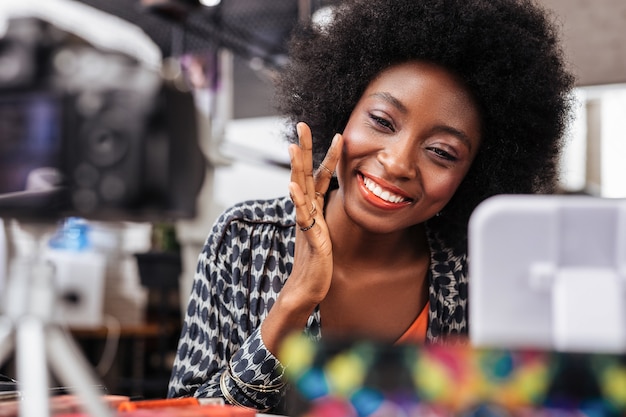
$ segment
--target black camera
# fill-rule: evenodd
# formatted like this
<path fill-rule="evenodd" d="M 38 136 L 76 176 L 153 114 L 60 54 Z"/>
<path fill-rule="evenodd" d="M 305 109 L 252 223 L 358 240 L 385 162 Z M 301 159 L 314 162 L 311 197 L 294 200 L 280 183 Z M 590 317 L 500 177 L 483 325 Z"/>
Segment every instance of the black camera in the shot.
<path fill-rule="evenodd" d="M 39 18 L 21 17 L 8 20 L 7 32 L 0 39 L 0 217 L 51 219 L 69 215 L 102 220 L 149 220 L 159 218 L 189 218 L 195 215 L 196 199 L 205 175 L 205 159 L 198 143 L 195 106 L 192 93 L 175 77 L 166 77 L 161 68 L 153 68 L 130 54 L 98 47 L 83 38 Z"/>

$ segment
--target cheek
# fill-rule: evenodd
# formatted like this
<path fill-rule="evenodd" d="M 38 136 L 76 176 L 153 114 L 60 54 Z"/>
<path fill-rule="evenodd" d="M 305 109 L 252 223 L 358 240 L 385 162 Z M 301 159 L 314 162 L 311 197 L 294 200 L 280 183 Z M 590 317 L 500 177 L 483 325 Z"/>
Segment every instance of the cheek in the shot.
<path fill-rule="evenodd" d="M 364 136 L 360 134 L 348 125 L 342 134 L 343 136 L 343 145 L 341 157 L 339 159 L 336 171 L 338 180 L 341 187 L 344 188 L 344 180 L 351 177 L 352 173 L 357 170 L 360 163 L 370 152 L 371 146 L 368 146 L 368 143 Z"/>
<path fill-rule="evenodd" d="M 355 147 L 358 147 L 358 133 L 353 130 L 349 123 L 348 125 L 342 134 L 343 136 L 343 155 L 350 154 L 352 153 Z"/>
<path fill-rule="evenodd" d="M 423 182 L 426 194 L 436 200 L 444 201 L 447 203 L 455 193 L 464 176 L 464 173 L 451 173 L 437 174 L 433 173 L 427 178 L 423 178 Z"/>
<path fill-rule="evenodd" d="M 355 143 L 354 136 L 346 129 L 343 134 L 343 146 L 341 156 L 338 162 L 337 170 L 340 171 L 343 169 L 347 169 L 350 161 L 354 158 L 358 149 L 359 149 L 358 142 Z"/>
<path fill-rule="evenodd" d="M 360 129 L 353 124 L 349 123 L 343 133 L 343 158 L 347 160 L 351 158 L 356 158 L 376 152 L 378 142 L 376 137 L 362 128 Z"/>

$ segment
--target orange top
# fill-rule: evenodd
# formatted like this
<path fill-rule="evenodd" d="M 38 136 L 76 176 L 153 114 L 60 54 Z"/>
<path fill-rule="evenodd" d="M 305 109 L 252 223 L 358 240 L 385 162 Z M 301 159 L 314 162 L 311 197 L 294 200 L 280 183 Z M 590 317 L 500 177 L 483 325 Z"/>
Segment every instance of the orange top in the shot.
<path fill-rule="evenodd" d="M 401 344 L 413 344 L 418 343 L 420 344 L 425 342 L 427 329 L 428 319 L 429 303 L 428 301 L 416 319 L 400 338 L 395 342 L 396 345 Z"/>

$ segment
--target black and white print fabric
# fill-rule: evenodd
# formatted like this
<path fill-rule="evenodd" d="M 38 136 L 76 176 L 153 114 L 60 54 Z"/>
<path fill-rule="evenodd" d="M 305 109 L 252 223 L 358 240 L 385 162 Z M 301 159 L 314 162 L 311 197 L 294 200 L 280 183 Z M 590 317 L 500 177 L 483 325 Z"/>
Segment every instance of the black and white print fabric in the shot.
<path fill-rule="evenodd" d="M 281 391 L 252 389 L 248 386 L 277 386 L 281 381 L 282 365 L 266 348 L 261 338 L 259 328 L 274 303 L 292 270 L 295 244 L 295 208 L 288 196 L 275 199 L 243 202 L 225 211 L 215 223 L 200 255 L 178 347 L 167 396 L 228 397 L 244 405 L 263 410 L 276 406 L 281 398 Z M 441 341 L 444 336 L 467 333 L 467 278 L 466 255 L 444 247 L 433 235 L 429 234 L 431 253 L 429 322 L 427 336 L 429 342 Z M 319 309 L 312 313 L 304 330 L 314 338 L 322 336 Z M 225 396 L 221 388 L 229 390 Z"/>

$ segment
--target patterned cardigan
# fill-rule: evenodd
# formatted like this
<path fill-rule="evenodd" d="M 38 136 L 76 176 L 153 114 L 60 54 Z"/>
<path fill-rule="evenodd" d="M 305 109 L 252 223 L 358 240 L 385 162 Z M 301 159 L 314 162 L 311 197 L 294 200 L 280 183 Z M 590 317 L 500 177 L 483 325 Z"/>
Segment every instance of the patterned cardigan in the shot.
<path fill-rule="evenodd" d="M 287 197 L 275 199 L 243 202 L 225 211 L 215 223 L 200 254 L 169 385 L 168 396 L 222 397 L 229 401 L 266 411 L 278 406 L 283 390 L 251 389 L 263 385 L 267 387 L 280 386 L 283 366 L 265 347 L 260 335 L 260 325 L 272 307 L 292 269 L 295 243 L 295 211 L 292 201 Z M 467 334 L 467 276 L 466 255 L 447 248 L 429 231 L 429 243 L 431 248 L 429 319 L 426 342 L 442 342 L 445 336 Z M 314 338 L 322 336 L 319 308 L 309 316 L 305 331 Z"/>

